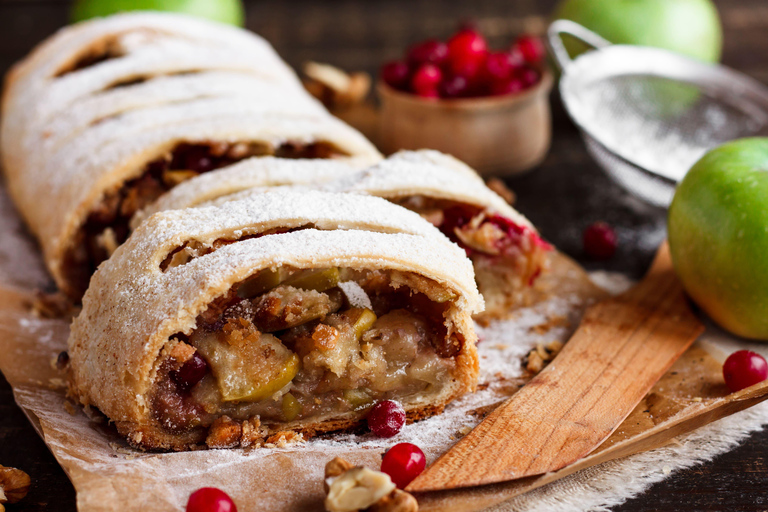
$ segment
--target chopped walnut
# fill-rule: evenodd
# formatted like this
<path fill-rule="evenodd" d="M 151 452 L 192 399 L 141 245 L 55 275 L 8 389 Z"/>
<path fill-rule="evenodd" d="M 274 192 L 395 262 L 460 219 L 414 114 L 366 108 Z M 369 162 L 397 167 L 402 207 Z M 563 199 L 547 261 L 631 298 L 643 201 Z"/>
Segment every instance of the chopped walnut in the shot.
<path fill-rule="evenodd" d="M 311 337 L 314 343 L 314 348 L 321 350 L 331 350 L 335 347 L 340 334 L 337 328 L 323 324 L 319 324 L 313 329 Z"/>
<path fill-rule="evenodd" d="M 18 469 L 6 467 L 0 465 L 0 511 L 4 510 L 3 504 L 8 503 L 16 503 L 26 496 L 30 488 L 31 480 L 28 474 Z"/>
<path fill-rule="evenodd" d="M 242 426 L 227 416 L 222 416 L 214 421 L 210 428 L 206 439 L 206 443 L 209 448 L 232 448 L 239 445 L 242 434 Z"/>
<path fill-rule="evenodd" d="M 398 489 L 394 489 L 389 495 L 385 496 L 368 508 L 366 512 L 418 512 L 418 501 L 409 493 Z"/>
<path fill-rule="evenodd" d="M 265 442 L 265 447 L 271 447 L 284 448 L 288 446 L 302 443 L 305 441 L 303 434 L 290 431 L 282 431 L 274 434 L 267 438 Z"/>
<path fill-rule="evenodd" d="M 371 79 L 369 75 L 361 72 L 349 74 L 340 69 L 330 65 L 313 62 L 306 62 L 303 71 L 307 78 L 304 82 L 305 88 L 314 96 L 322 102 L 330 109 L 346 108 L 362 102 L 368 94 L 371 84 Z"/>
<path fill-rule="evenodd" d="M 533 374 L 539 373 L 550 361 L 554 359 L 564 346 L 562 342 L 556 340 L 549 343 L 546 347 L 542 344 L 538 344 L 535 349 L 531 350 L 528 355 L 524 358 L 523 363 L 527 371 Z"/>
<path fill-rule="evenodd" d="M 260 420 L 257 418 L 256 418 L 242 422 L 242 433 L 240 441 L 241 447 L 246 448 L 252 446 L 259 446 L 264 440 L 266 430 L 261 428 Z"/>
<path fill-rule="evenodd" d="M 196 349 L 190 345 L 183 342 L 179 342 L 172 348 L 169 355 L 174 359 L 181 365 L 182 365 L 191 359 L 196 351 Z"/>
<path fill-rule="evenodd" d="M 326 464 L 325 471 L 325 480 L 324 485 L 326 493 L 325 508 L 330 512 L 351 512 L 356 511 L 379 512 L 418 512 L 418 504 L 414 497 L 408 493 L 397 489 L 388 475 L 359 466 L 353 467 L 351 463 L 337 456 Z"/>

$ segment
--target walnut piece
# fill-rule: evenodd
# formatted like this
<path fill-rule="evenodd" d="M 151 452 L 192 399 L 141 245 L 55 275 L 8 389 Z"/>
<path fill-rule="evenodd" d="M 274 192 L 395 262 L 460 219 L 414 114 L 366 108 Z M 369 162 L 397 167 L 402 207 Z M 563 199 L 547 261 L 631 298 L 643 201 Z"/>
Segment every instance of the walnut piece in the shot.
<path fill-rule="evenodd" d="M 377 512 L 418 512 L 418 504 L 414 497 L 407 492 L 396 489 L 389 476 L 383 473 L 363 467 L 353 467 L 347 460 L 337 457 L 327 463 L 325 470 L 325 488 L 327 496 L 325 502 L 326 509 L 330 512 L 352 512 L 356 511 Z"/>
<path fill-rule="evenodd" d="M 368 512 L 418 512 L 418 501 L 409 493 L 398 489 L 394 489 L 389 495 L 385 496 L 368 508 Z"/>
<path fill-rule="evenodd" d="M 349 74 L 342 70 L 331 65 L 312 62 L 307 62 L 303 69 L 306 78 L 304 85 L 308 92 L 325 104 L 330 110 L 347 108 L 363 101 L 370 91 L 371 79 L 367 73 L 360 72 Z"/>
<path fill-rule="evenodd" d="M 18 469 L 0 466 L 0 511 L 4 510 L 3 504 L 8 503 L 16 503 L 25 497 L 29 491 L 31 480 L 28 474 Z"/>
<path fill-rule="evenodd" d="M 216 419 L 210 427 L 208 435 L 206 439 L 206 443 L 209 448 L 232 448 L 239 445 L 242 434 L 242 426 L 226 415 Z"/>

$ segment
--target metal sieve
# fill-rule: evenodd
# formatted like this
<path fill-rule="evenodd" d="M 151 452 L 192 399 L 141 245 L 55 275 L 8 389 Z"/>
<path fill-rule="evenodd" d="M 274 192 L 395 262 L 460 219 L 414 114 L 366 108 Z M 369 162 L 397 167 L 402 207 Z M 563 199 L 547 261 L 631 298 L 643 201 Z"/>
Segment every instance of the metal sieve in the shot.
<path fill-rule="evenodd" d="M 629 191 L 655 205 L 669 206 L 676 184 L 706 151 L 729 140 L 758 134 L 768 126 L 768 88 L 747 76 L 721 66 L 708 64 L 659 48 L 612 44 L 579 24 L 566 20 L 552 22 L 548 32 L 549 45 L 562 72 L 559 88 L 564 106 L 582 133 L 589 152 L 611 177 Z M 572 60 L 564 44 L 563 34 L 593 49 Z"/>

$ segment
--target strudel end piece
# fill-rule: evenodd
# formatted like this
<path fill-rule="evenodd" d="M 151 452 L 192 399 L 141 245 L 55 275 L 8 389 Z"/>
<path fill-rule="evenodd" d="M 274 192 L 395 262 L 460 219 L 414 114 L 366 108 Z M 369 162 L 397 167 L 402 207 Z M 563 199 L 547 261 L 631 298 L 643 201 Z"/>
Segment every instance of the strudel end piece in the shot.
<path fill-rule="evenodd" d="M 181 15 L 133 12 L 68 26 L 44 42 L 9 72 L 3 96 L 2 139 L 3 164 L 12 198 L 43 248 L 45 261 L 60 288 L 74 299 L 80 298 L 94 269 L 128 237 L 130 217 L 182 181 L 248 158 L 268 155 L 286 158 L 356 158 L 374 162 L 381 156 L 361 134 L 333 117 L 303 89 L 299 80 L 262 38 L 243 30 Z"/>
<path fill-rule="evenodd" d="M 358 195 L 280 190 L 214 207 L 168 211 L 153 215 L 98 269 L 83 300 L 83 310 L 72 325 L 69 347 L 70 389 L 82 402 L 104 412 L 133 445 L 148 449 L 181 450 L 205 444 L 211 447 L 247 446 L 279 431 L 308 435 L 356 426 L 369 406 L 382 399 L 399 400 L 412 420 L 439 412 L 449 401 L 475 388 L 479 368 L 471 316 L 483 307 L 465 253 L 419 216 L 379 198 Z"/>

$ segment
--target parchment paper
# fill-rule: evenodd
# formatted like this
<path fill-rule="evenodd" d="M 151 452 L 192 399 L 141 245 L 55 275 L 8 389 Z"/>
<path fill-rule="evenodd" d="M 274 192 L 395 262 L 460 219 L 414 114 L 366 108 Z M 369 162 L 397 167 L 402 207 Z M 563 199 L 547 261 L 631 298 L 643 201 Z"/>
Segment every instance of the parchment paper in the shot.
<path fill-rule="evenodd" d="M 325 463 L 338 454 L 357 464 L 378 468 L 382 451 L 396 443 L 406 441 L 418 444 L 425 452 L 430 462 L 478 423 L 495 404 L 514 393 L 527 379 L 520 360 L 536 345 L 566 339 L 577 324 L 584 307 L 605 295 L 574 262 L 557 255 L 551 277 L 542 281 L 531 299 L 533 305 L 518 312 L 513 319 L 479 328 L 481 365 L 480 390 L 451 404 L 442 415 L 407 426 L 394 438 L 382 440 L 367 434 L 338 434 L 314 439 L 297 446 L 243 450 L 212 450 L 165 454 L 142 453 L 129 448 L 105 421 L 93 421 L 79 408 L 66 403 L 62 380 L 52 364 L 57 354 L 66 347 L 67 321 L 36 318 L 29 309 L 32 290 L 48 283 L 38 257 L 0 189 L 0 235 L 4 241 L 0 255 L 0 321 L 0 368 L 14 389 L 15 398 L 74 483 L 79 511 L 182 511 L 191 492 L 203 486 L 220 487 L 232 496 L 240 511 L 322 510 L 322 474 Z M 665 378 L 617 432 L 617 436 L 631 436 L 670 417 L 686 407 L 727 394 L 711 346 L 698 346 L 677 364 Z M 586 501 L 568 499 L 551 504 L 546 488 L 535 491 L 543 497 L 507 502 L 499 510 L 534 509 L 538 503 L 548 509 L 570 510 L 618 502 L 632 494 L 632 486 L 617 485 Z M 420 499 L 426 509 L 440 509 L 450 505 L 458 510 L 475 510 L 505 500 L 504 492 L 489 496 L 488 489 L 464 491 L 445 500 Z M 601 470 L 599 466 L 568 478 L 598 479 Z M 746 432 L 768 419 L 765 413 L 742 432 Z M 622 280 L 610 279 L 620 289 Z"/>

